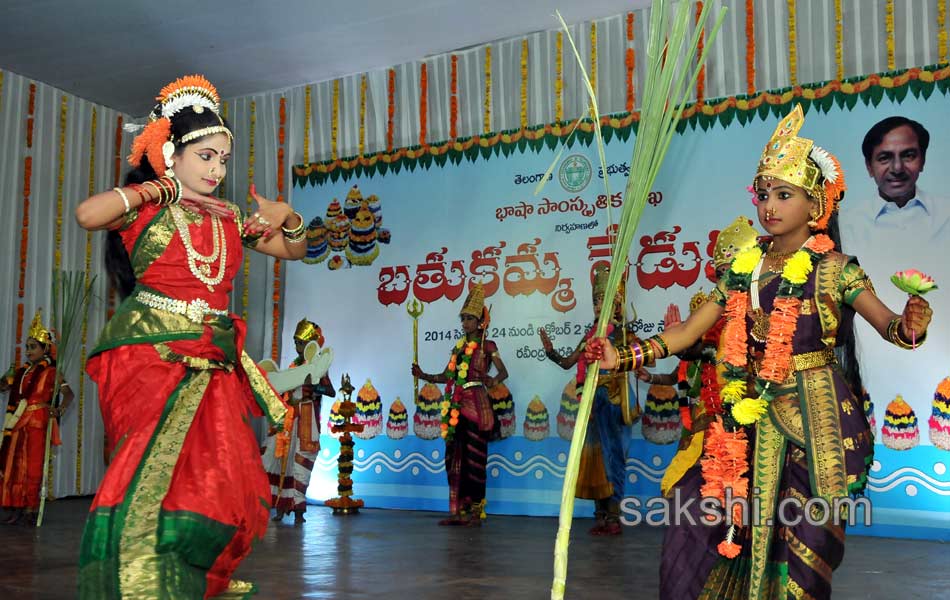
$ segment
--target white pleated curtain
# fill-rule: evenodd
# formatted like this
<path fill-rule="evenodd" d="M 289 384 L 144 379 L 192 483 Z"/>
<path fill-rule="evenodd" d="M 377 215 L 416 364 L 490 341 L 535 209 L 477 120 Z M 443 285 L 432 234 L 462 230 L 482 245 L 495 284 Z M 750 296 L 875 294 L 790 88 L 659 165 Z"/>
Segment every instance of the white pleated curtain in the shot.
<path fill-rule="evenodd" d="M 24 156 L 33 156 L 24 305 L 24 336 L 37 306 L 48 310 L 56 231 L 60 101 L 64 93 L 37 82 L 32 149 L 27 149 L 25 139 L 30 80 L 4 71 L 0 99 L 0 181 L 0 259 L 4 284 L 0 305 L 0 365 L 9 365 L 14 355 L 23 200 Z M 226 196 L 246 208 L 247 201 L 251 103 L 256 114 L 254 181 L 262 195 L 276 199 L 278 176 L 285 179 L 284 197 L 292 202 L 291 165 L 332 159 L 333 81 L 311 84 L 312 102 L 307 156 L 304 152 L 305 86 L 229 100 L 227 112 L 235 131 L 235 149 L 225 186 Z M 555 121 L 556 23 L 543 17 L 538 27 L 552 29 L 457 52 L 459 138 L 485 132 L 485 48 L 491 47 L 491 104 L 489 132 L 521 127 L 521 40 L 528 40 L 527 121 L 532 126 Z M 116 111 L 67 95 L 61 250 L 63 269 L 83 269 L 86 258 L 86 235 L 72 220 L 73 207 L 88 194 L 93 108 L 96 114 L 93 190 L 113 187 Z M 82 412 L 77 402 L 63 419 L 63 443 L 54 460 L 53 492 L 57 496 L 94 493 L 103 472 L 102 431 L 94 386 L 78 373 L 78 365 L 68 380 L 84 390 Z M 597 89 L 603 113 L 624 112 L 626 103 L 625 51 L 629 44 L 635 50 L 634 93 L 639 102 L 643 86 L 649 10 L 635 11 L 632 44 L 627 39 L 627 15 L 596 20 Z M 888 70 L 886 18 L 889 0 L 841 0 L 842 32 L 842 74 L 845 78 Z M 796 79 L 799 84 L 837 79 L 835 0 L 797 0 L 794 5 Z M 777 89 L 791 85 L 788 0 L 755 0 L 753 22 L 755 33 L 755 90 Z M 706 70 L 705 99 L 746 93 L 746 3 L 742 0 L 713 0 L 714 9 L 724 5 L 730 9 L 719 37 L 711 48 Z M 893 66 L 897 69 L 934 64 L 941 59 L 938 41 L 938 0 L 893 0 L 894 44 Z M 237 276 L 231 309 L 248 315 L 248 351 L 254 359 L 270 356 L 273 331 L 274 261 L 252 252 L 249 278 Z M 394 148 L 420 144 L 420 61 L 395 66 Z M 426 59 L 428 78 L 427 143 L 441 142 L 450 138 L 450 53 Z M 364 154 L 386 150 L 389 69 L 367 72 Z M 337 156 L 354 156 L 359 150 L 361 74 L 340 79 Z M 573 120 L 586 110 L 587 101 L 567 38 L 563 38 L 563 118 Z M 94 234 L 90 259 L 92 272 L 97 275 L 97 303 L 90 311 L 85 349 L 91 349 L 105 321 L 105 276 L 102 266 L 102 234 Z M 591 52 L 591 22 L 570 27 L 579 51 L 589 69 Z M 279 101 L 286 99 L 285 171 L 277 173 Z M 126 133 L 122 142 L 122 173 L 132 135 Z M 335 307 L 314 307 L 318 314 Z"/>

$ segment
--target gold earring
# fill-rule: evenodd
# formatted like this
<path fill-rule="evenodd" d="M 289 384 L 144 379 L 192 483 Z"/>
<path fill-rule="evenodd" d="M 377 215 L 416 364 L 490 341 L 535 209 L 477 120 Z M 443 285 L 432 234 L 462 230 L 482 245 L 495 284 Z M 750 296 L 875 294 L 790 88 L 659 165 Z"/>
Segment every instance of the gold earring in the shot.
<path fill-rule="evenodd" d="M 168 141 L 162 145 L 162 152 L 166 168 L 165 175 L 169 177 L 175 177 L 175 174 L 173 170 L 174 162 L 172 159 L 175 149 L 174 142 Z"/>

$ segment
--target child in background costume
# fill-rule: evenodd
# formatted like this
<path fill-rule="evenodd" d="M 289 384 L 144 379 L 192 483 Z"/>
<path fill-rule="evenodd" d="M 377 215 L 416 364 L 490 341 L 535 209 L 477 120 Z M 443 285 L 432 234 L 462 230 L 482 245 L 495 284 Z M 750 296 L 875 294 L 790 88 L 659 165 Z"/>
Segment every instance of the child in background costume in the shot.
<path fill-rule="evenodd" d="M 246 596 L 256 591 L 251 584 L 231 580 L 231 574 L 251 549 L 251 542 L 266 532 L 270 491 L 260 460 L 260 447 L 250 423 L 253 417 L 267 416 L 272 424 L 282 424 L 287 408 L 245 350 L 246 324 L 228 310 L 233 280 L 241 269 L 244 245 L 283 260 L 298 260 L 306 254 L 306 223 L 287 203 L 269 201 L 250 190 L 259 208 L 248 220 L 237 206 L 211 196 L 226 173 L 232 147 L 232 132 L 219 114 L 220 100 L 214 87 L 201 76 L 187 76 L 163 88 L 146 127 L 133 142 L 127 185 L 86 198 L 76 209 L 77 222 L 87 230 L 108 229 L 107 266 L 124 300 L 104 329 L 85 369 L 99 387 L 99 404 L 113 457 L 90 509 L 80 549 L 80 598 L 210 598 L 225 593 Z"/>
<path fill-rule="evenodd" d="M 282 431 L 278 432 L 276 427 L 272 427 L 268 435 L 262 458 L 271 488 L 272 504 L 276 511 L 273 521 L 280 521 L 292 511 L 295 515 L 295 524 L 303 524 L 306 510 L 306 494 L 315 460 L 320 448 L 320 417 L 322 397 L 336 395 L 328 374 L 323 376 L 317 384 L 312 384 L 309 374 L 303 386 L 285 394 L 284 398 L 290 408 Z M 294 339 L 297 356 L 289 368 L 295 368 L 305 363 L 304 350 L 309 342 L 314 340 L 321 348 L 325 342 L 320 326 L 303 318 L 296 326 Z"/>
<path fill-rule="evenodd" d="M 60 445 L 58 419 L 66 410 L 74 396 L 67 383 L 61 383 L 58 388 L 63 397 L 62 403 L 57 409 L 51 405 L 55 395 L 55 345 L 50 331 L 45 328 L 38 310 L 31 324 L 26 345 L 27 364 L 0 380 L 0 393 L 10 392 L 5 419 L 0 457 L 0 506 L 11 511 L 4 524 L 26 523 L 31 525 L 36 523 L 45 464 L 46 436 L 50 417 L 54 419 L 51 434 L 51 445 Z"/>
<path fill-rule="evenodd" d="M 720 318 L 716 325 L 707 331 L 693 347 L 676 355 L 681 359 L 679 365 L 672 373 L 665 375 L 655 375 L 642 368 L 638 371 L 638 378 L 651 384 L 676 385 L 681 394 L 695 401 L 683 411 L 683 432 L 678 451 L 667 468 L 661 481 L 661 492 L 665 497 L 688 469 L 695 465 L 702 454 L 704 434 L 710 423 L 722 413 L 720 393 L 722 383 L 719 362 L 722 357 L 721 332 L 726 320 Z M 740 216 L 718 234 L 713 253 L 713 263 L 716 283 L 720 280 L 728 270 L 735 256 L 757 244 L 758 232 L 750 226 L 748 217 Z M 678 308 L 671 304 L 665 318 L 665 328 L 673 327 L 681 322 Z M 697 311 L 710 297 L 698 293 L 690 301 L 690 314 Z"/>
<path fill-rule="evenodd" d="M 425 374 L 417 364 L 412 365 L 412 375 L 432 383 L 447 384 L 443 404 L 442 437 L 446 439 L 445 467 L 449 485 L 449 518 L 440 521 L 439 525 L 479 526 L 484 517 L 488 444 L 493 427 L 494 417 L 487 389 L 495 386 L 507 379 L 508 374 L 494 341 L 484 339 L 489 317 L 484 304 L 484 291 L 481 284 L 475 284 L 471 289 L 459 314 L 464 336 L 453 348 L 448 366 L 442 374 Z M 492 364 L 496 370 L 496 376 L 487 375 Z"/>
<path fill-rule="evenodd" d="M 592 358 L 604 358 L 603 366 L 631 370 L 690 346 L 725 314 L 724 347 L 723 422 L 709 424 L 702 463 L 689 470 L 673 489 L 685 499 L 703 496 L 722 500 L 728 489 L 734 497 L 751 498 L 760 508 L 754 520 L 740 510 L 730 511 L 731 525 L 682 525 L 668 529 L 662 553 L 660 595 L 662 599 L 810 597 L 821 600 L 831 598 L 831 575 L 844 556 L 844 527 L 839 516 L 825 510 L 825 523 L 803 518 L 802 505 L 816 497 L 833 506 L 835 500 L 863 492 L 872 455 L 872 435 L 854 387 L 838 365 L 834 347 L 853 343 L 852 322 L 856 312 L 894 345 L 907 349 L 924 342 L 933 311 L 921 296 L 912 296 L 898 316 L 877 298 L 870 281 L 853 258 L 835 251 L 835 243 L 826 233 L 846 186 L 839 162 L 828 152 L 797 136 L 805 118 L 798 104 L 780 123 L 763 152 L 754 181 L 759 222 L 772 238 L 737 256 L 709 301 L 681 325 L 616 352 L 607 340 L 594 340 L 587 346 Z M 779 514 L 776 507 L 783 498 L 797 499 Z M 697 506 L 691 513 L 697 523 L 704 518 Z"/>
<path fill-rule="evenodd" d="M 625 465 L 629 432 L 624 421 L 623 404 L 630 402 L 626 373 L 602 371 L 596 389 L 583 450 L 575 492 L 576 497 L 595 500 L 595 526 L 589 530 L 590 535 L 601 536 L 621 535 L 622 531 L 620 520 L 620 504 L 623 497 L 625 478 Z M 570 356 L 563 357 L 558 354 L 544 329 L 540 327 L 539 332 L 547 357 L 566 371 L 577 365 L 575 393 L 580 396 L 586 377 L 588 363 L 583 354 L 586 341 L 594 334 L 592 328 Z M 592 296 L 595 317 L 599 315 L 604 298 L 609 270 L 603 268 L 595 270 Z M 614 300 L 615 318 L 608 328 L 608 334 L 619 342 L 623 294 L 621 290 Z M 639 416 L 637 400 L 634 395 L 631 423 Z"/>

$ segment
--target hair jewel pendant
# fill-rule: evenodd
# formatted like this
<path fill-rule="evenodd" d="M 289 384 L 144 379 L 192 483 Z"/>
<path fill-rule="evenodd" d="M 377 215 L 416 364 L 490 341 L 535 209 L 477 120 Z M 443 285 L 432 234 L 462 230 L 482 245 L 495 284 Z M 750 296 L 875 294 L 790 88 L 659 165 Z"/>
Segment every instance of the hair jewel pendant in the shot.
<path fill-rule="evenodd" d="M 171 177 L 175 176 L 173 169 L 174 163 L 171 157 L 174 155 L 175 149 L 174 143 L 170 141 L 166 141 L 162 146 L 162 152 L 166 168 L 165 175 Z"/>

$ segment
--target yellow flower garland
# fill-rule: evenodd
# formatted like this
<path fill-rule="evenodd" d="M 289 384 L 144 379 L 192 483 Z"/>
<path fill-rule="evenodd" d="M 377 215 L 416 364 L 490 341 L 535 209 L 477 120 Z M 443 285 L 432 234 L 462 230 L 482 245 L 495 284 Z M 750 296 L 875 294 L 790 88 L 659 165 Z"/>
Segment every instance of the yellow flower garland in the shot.
<path fill-rule="evenodd" d="M 790 77 L 790 81 L 792 86 L 798 85 L 797 61 L 797 17 L 796 0 L 787 0 L 788 12 L 788 57 Z"/>
<path fill-rule="evenodd" d="M 333 89 L 331 115 L 331 160 L 338 160 L 338 148 L 337 144 L 338 140 L 339 120 L 339 107 L 340 85 L 340 79 L 333 80 Z"/>
<path fill-rule="evenodd" d="M 491 132 L 491 72 L 492 66 L 491 47 L 486 45 L 485 52 L 484 72 L 485 80 L 484 115 L 483 124 L 483 131 L 486 135 Z"/>
<path fill-rule="evenodd" d="M 309 85 L 305 87 L 304 125 L 303 146 L 303 164 L 310 164 L 310 140 L 312 109 L 312 86 Z"/>
<path fill-rule="evenodd" d="M 757 245 L 737 255 L 732 265 L 732 270 L 738 274 L 743 275 L 752 273 L 762 256 L 762 251 Z"/>
<path fill-rule="evenodd" d="M 364 154 L 366 126 L 365 125 L 366 111 L 367 76 L 364 73 L 361 77 L 360 90 L 359 130 L 358 155 L 361 156 Z"/>
<path fill-rule="evenodd" d="M 836 78 L 839 82 L 844 79 L 843 44 L 843 21 L 841 0 L 835 0 L 834 4 L 835 24 L 835 52 Z"/>
<path fill-rule="evenodd" d="M 529 45 L 527 39 L 523 39 L 521 45 L 520 74 L 521 74 L 520 99 L 520 125 L 522 129 L 526 129 L 528 125 L 528 57 Z"/>
<path fill-rule="evenodd" d="M 938 62 L 942 64 L 948 62 L 948 35 L 946 23 L 946 0 L 938 0 L 937 9 L 938 41 Z"/>
<path fill-rule="evenodd" d="M 782 276 L 790 282 L 797 285 L 801 285 L 805 283 L 813 268 L 811 256 L 803 250 L 798 250 L 786 262 L 783 268 Z"/>
<path fill-rule="evenodd" d="M 555 80 L 554 84 L 555 104 L 555 123 L 560 123 L 563 119 L 563 38 L 563 34 L 559 31 L 556 35 L 555 66 Z"/>
<path fill-rule="evenodd" d="M 63 210 L 63 198 L 65 171 L 65 146 L 66 126 L 68 107 L 68 98 L 63 94 L 60 104 L 58 150 L 58 166 L 56 200 L 55 242 L 54 259 L 54 269 L 59 270 L 61 266 L 62 256 L 61 246 L 62 240 Z"/>
<path fill-rule="evenodd" d="M 894 0 L 887 0 L 885 7 L 885 20 L 886 40 L 887 62 L 887 68 L 890 72 L 896 69 L 895 54 L 895 41 L 894 18 Z"/>

